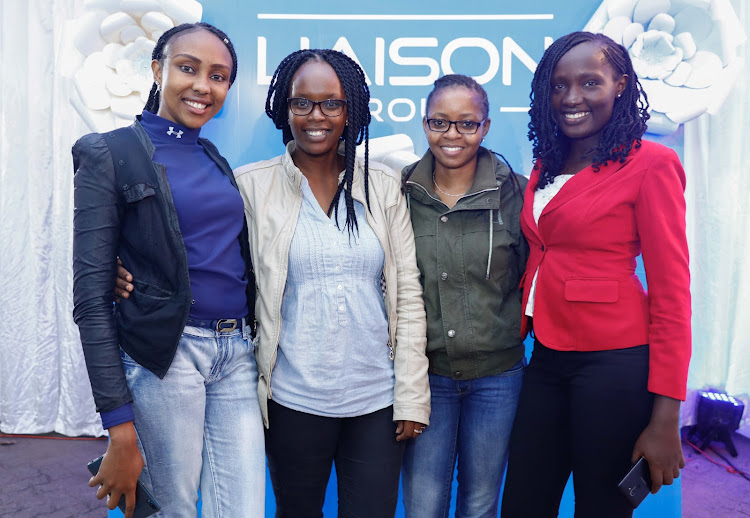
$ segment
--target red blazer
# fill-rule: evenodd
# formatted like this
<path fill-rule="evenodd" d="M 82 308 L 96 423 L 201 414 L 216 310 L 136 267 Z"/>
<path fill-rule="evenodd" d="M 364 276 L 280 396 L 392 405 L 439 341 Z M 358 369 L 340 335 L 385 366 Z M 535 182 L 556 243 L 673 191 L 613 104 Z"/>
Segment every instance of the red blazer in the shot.
<path fill-rule="evenodd" d="M 540 172 L 535 166 L 526 190 L 520 224 L 530 246 L 530 256 L 521 283 L 525 310 L 533 277 L 538 268 L 533 317 L 534 333 L 542 344 L 556 350 L 591 351 L 617 349 L 649 344 L 649 392 L 684 400 L 691 347 L 691 317 L 688 257 L 685 223 L 685 173 L 675 152 L 659 144 L 643 141 L 640 149 L 634 147 L 625 163 L 610 162 L 596 173 L 591 166 L 573 176 L 543 210 L 537 227 L 533 215 L 533 199 Z M 647 294 L 635 273 L 636 257 L 642 253 L 648 288 Z M 529 331 L 529 317 L 523 316 L 522 336 Z"/>

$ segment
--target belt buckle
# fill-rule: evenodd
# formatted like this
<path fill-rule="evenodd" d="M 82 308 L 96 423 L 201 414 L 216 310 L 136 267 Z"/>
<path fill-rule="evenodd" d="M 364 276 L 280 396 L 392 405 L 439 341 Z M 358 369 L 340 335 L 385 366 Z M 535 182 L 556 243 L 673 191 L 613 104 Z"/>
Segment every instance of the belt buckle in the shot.
<path fill-rule="evenodd" d="M 221 319 L 217 321 L 216 327 L 216 331 L 221 333 L 230 332 L 234 331 L 238 326 L 237 319 Z"/>

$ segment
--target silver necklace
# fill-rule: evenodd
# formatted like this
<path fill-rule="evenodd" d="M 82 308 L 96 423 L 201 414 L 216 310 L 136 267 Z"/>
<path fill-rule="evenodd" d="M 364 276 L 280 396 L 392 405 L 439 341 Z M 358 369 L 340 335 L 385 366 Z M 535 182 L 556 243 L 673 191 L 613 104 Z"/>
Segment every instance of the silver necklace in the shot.
<path fill-rule="evenodd" d="M 463 193 L 459 194 L 454 194 L 448 193 L 442 190 L 437 184 L 434 171 L 433 172 L 432 177 L 435 188 L 442 194 L 446 196 L 453 197 L 460 197 L 465 195 L 467 191 Z"/>

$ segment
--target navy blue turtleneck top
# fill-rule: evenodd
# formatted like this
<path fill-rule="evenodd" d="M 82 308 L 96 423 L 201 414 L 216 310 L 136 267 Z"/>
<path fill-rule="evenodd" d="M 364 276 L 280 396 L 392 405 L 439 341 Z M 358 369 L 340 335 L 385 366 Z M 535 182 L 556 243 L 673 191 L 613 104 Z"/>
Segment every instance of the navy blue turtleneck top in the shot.
<path fill-rule="evenodd" d="M 183 240 L 186 248 L 192 300 L 190 316 L 197 319 L 208 320 L 227 318 L 242 318 L 248 314 L 246 294 L 245 266 L 238 239 L 242 229 L 244 218 L 243 202 L 239 193 L 198 142 L 200 129 L 189 129 L 144 110 L 140 123 L 156 147 L 153 160 L 165 166 Z"/>

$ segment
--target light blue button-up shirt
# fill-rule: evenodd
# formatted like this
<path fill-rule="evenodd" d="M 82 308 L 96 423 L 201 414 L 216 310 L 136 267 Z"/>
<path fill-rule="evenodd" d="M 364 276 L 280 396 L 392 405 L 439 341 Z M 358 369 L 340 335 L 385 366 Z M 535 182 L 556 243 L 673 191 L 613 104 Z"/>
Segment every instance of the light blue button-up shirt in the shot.
<path fill-rule="evenodd" d="M 367 223 L 365 206 L 354 200 L 359 231 L 349 235 L 345 225 L 346 208 L 344 195 L 339 196 L 339 230 L 333 218 L 327 216 L 312 193 L 307 180 L 302 177 L 303 200 L 289 254 L 288 272 L 281 310 L 282 326 L 277 359 L 272 380 L 273 401 L 294 410 L 329 417 L 349 417 L 363 415 L 385 408 L 393 403 L 394 374 L 393 363 L 389 358 L 387 317 L 380 283 L 384 262 L 384 252 L 378 239 Z"/>

